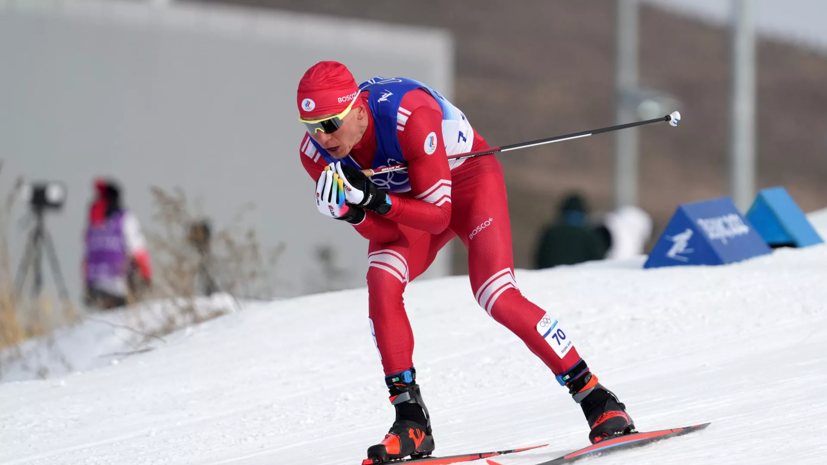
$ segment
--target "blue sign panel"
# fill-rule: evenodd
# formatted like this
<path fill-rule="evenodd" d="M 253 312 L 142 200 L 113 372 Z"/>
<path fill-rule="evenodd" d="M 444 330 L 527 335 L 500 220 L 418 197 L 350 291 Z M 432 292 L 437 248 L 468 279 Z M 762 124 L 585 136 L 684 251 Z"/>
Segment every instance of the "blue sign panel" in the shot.
<path fill-rule="evenodd" d="M 803 247 L 823 243 L 822 239 L 815 230 L 802 211 L 783 187 L 776 187 L 761 190 L 747 214 L 747 218 L 766 242 L 772 247 L 786 246 Z"/>
<path fill-rule="evenodd" d="M 739 212 L 729 196 L 706 201 L 684 204 L 678 208 L 644 264 L 644 268 L 693 265 L 718 265 L 735 262 L 771 253 L 771 249 L 746 219 Z"/>

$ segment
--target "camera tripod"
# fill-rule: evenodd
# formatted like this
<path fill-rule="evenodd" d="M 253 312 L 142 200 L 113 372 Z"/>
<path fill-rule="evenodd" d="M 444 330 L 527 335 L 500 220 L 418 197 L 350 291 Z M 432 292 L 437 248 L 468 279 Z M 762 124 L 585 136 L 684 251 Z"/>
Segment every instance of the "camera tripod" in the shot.
<path fill-rule="evenodd" d="M 54 245 L 44 223 L 44 212 L 42 208 L 34 208 L 35 225 L 28 238 L 24 254 L 20 263 L 16 279 L 17 294 L 18 298 L 23 295 L 23 285 L 31 269 L 33 273 L 32 297 L 36 298 L 40 296 L 43 284 L 42 265 L 44 250 L 49 260 L 52 272 L 59 295 L 63 300 L 69 300 L 68 290 L 62 276 Z"/>

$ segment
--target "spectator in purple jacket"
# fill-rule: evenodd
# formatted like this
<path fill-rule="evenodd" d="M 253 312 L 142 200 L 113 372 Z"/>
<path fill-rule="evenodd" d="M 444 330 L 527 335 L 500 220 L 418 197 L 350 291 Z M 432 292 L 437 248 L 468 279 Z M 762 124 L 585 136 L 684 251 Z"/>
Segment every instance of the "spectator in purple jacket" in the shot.
<path fill-rule="evenodd" d="M 86 288 L 85 300 L 87 304 L 103 309 L 108 309 L 123 306 L 134 299 L 137 287 L 145 287 L 151 285 L 152 273 L 150 258 L 138 219 L 123 207 L 120 198 L 120 189 L 114 181 L 103 179 L 95 179 L 95 187 L 96 195 L 90 206 L 85 241 L 84 269 Z"/>

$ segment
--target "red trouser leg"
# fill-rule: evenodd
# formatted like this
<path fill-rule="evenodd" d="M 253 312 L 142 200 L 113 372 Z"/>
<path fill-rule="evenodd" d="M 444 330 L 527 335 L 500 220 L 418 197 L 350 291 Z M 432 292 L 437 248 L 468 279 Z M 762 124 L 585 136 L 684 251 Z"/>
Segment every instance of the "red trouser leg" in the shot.
<path fill-rule="evenodd" d="M 477 302 L 498 322 L 520 337 L 530 350 L 536 355 L 558 376 L 573 367 L 581 358 L 572 344 L 563 352 L 570 341 L 564 332 L 556 333 L 560 326 L 555 327 L 555 333 L 544 337 L 536 328 L 547 313 L 523 296 L 518 289 L 513 273 L 513 258 L 511 233 L 506 191 L 501 168 L 494 158 L 495 167 L 490 165 L 480 173 L 464 180 L 454 181 L 452 194 L 453 210 L 450 227 L 460 238 L 468 249 L 470 282 Z M 556 344 L 562 357 L 552 348 Z"/>
<path fill-rule="evenodd" d="M 401 236 L 396 241 L 389 243 L 378 243 L 371 241 L 368 254 L 369 266 L 367 277 L 369 300 L 369 316 L 371 326 L 386 376 L 410 369 L 413 365 L 412 357 L 414 345 L 413 334 L 405 311 L 403 296 L 407 283 L 422 274 L 434 260 L 439 250 L 456 235 L 450 229 L 438 235 L 400 225 Z"/>
<path fill-rule="evenodd" d="M 536 327 L 546 315 L 545 311 L 529 301 L 520 293 L 513 275 L 513 259 L 510 224 L 505 187 L 500 164 L 494 159 L 479 164 L 477 174 L 474 166 L 467 167 L 463 176 L 454 181 L 452 192 L 453 212 L 449 230 L 436 236 L 420 230 L 399 226 L 402 233 L 398 240 L 390 243 L 369 243 L 369 268 L 367 276 L 371 325 L 386 376 L 411 368 L 414 343 L 412 331 L 404 308 L 403 294 L 407 284 L 425 271 L 433 261 L 437 253 L 456 233 L 469 251 L 469 272 L 472 289 L 479 304 L 498 322 L 520 337 L 531 351 L 536 355 L 558 376 L 575 365 L 581 359 L 573 345 L 561 357 L 550 345 L 560 343 L 563 348 L 569 339 L 560 340 L 565 333 L 543 337 Z"/>

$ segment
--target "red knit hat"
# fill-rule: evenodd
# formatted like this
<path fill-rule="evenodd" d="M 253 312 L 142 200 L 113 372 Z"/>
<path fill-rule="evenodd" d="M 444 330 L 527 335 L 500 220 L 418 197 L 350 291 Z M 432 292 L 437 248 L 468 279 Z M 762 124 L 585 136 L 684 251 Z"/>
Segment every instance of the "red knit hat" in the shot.
<path fill-rule="evenodd" d="M 350 72 L 345 65 L 334 61 L 322 61 L 308 69 L 300 81 L 297 92 L 297 103 L 301 119 L 312 119 L 319 116 L 342 113 L 353 100 L 357 98 L 359 93 L 358 85 Z"/>

